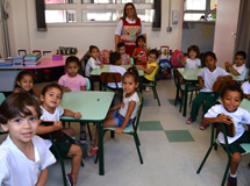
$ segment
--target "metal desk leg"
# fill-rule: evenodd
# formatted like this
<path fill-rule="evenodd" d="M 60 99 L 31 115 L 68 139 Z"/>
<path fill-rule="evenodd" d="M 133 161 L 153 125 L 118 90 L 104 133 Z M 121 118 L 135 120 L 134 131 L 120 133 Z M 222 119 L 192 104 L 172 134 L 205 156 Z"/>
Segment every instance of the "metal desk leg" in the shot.
<path fill-rule="evenodd" d="M 183 107 L 184 105 L 183 112 L 183 116 L 186 117 L 187 104 L 188 92 L 188 84 L 186 81 L 185 85 L 184 96 L 184 103 Z"/>
<path fill-rule="evenodd" d="M 103 140 L 103 125 L 102 123 L 98 123 L 99 139 L 99 150 L 98 154 L 99 158 L 99 175 L 103 175 L 105 174 L 104 171 L 104 155 Z"/>

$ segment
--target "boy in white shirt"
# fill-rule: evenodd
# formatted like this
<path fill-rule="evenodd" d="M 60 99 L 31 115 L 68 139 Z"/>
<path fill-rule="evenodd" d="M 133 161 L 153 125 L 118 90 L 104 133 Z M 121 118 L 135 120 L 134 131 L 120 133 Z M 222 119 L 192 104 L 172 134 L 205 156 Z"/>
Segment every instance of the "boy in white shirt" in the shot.
<path fill-rule="evenodd" d="M 244 81 L 247 78 L 248 70 L 245 64 L 246 62 L 246 53 L 243 51 L 237 51 L 235 55 L 234 64 L 230 64 L 229 62 L 225 62 L 225 69 L 230 73 L 235 76 L 236 76 L 236 79 L 240 81 Z"/>
<path fill-rule="evenodd" d="M 248 80 L 243 83 L 241 87 L 243 91 L 244 95 L 244 97 L 247 97 L 245 98 L 250 99 L 250 73 L 248 73 Z"/>
<path fill-rule="evenodd" d="M 230 174 L 228 178 L 228 186 L 237 186 L 237 179 L 236 177 L 237 169 L 241 159 L 241 153 L 245 152 L 240 145 L 242 143 L 250 143 L 250 133 L 245 130 L 244 125 L 246 124 L 250 125 L 250 113 L 246 110 L 239 107 L 242 99 L 243 99 L 243 93 L 239 85 L 238 86 L 236 83 L 227 85 L 222 91 L 221 96 L 222 104 L 216 105 L 211 108 L 207 112 L 204 117 L 203 124 L 204 126 L 208 126 L 210 124 L 223 123 L 231 129 L 231 136 L 229 132 L 227 138 L 228 142 L 228 149 L 231 153 Z M 218 135 L 218 140 L 221 144 L 225 144 L 224 136 L 221 131 Z"/>
<path fill-rule="evenodd" d="M 50 149 L 51 143 L 42 139 L 39 137 L 34 135 L 37 127 L 40 124 L 39 117 L 41 113 L 38 102 L 29 94 L 25 93 L 11 94 L 0 106 L 0 123 L 3 130 L 10 132 L 6 140 L 1 144 L 0 149 L 0 186 L 7 186 L 44 186 L 46 183 L 48 175 L 47 167 L 56 162 L 55 158 L 49 149 Z"/>

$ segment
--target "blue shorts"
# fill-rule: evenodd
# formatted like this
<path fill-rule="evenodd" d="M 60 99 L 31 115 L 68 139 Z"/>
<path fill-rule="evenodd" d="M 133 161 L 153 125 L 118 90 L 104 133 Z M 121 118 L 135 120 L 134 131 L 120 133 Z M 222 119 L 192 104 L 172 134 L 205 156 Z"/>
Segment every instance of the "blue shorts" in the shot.
<path fill-rule="evenodd" d="M 117 111 L 113 113 L 113 117 L 115 121 L 117 127 L 121 127 L 123 122 L 125 118 Z M 136 119 L 130 119 L 126 127 L 130 126 L 134 121 Z"/>

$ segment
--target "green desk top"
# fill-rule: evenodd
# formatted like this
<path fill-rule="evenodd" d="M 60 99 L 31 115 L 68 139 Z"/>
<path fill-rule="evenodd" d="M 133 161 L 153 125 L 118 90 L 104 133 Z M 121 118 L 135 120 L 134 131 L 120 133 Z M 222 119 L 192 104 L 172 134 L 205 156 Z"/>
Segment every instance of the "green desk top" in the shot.
<path fill-rule="evenodd" d="M 61 105 L 62 105 L 63 108 L 69 109 L 75 112 L 80 112 L 82 116 L 79 120 L 82 121 L 101 121 L 105 119 L 112 102 L 115 93 L 111 92 L 90 91 L 80 91 L 78 92 L 70 92 L 64 93 Z M 62 120 L 72 120 L 72 118 L 68 117 L 63 117 Z"/>
<path fill-rule="evenodd" d="M 197 81 L 198 79 L 198 75 L 200 71 L 201 73 L 202 69 L 202 68 L 195 69 L 179 68 L 177 69 L 179 73 L 180 73 L 184 80 L 189 81 Z"/>
<path fill-rule="evenodd" d="M 109 65 L 105 65 L 101 68 L 93 69 L 90 74 L 92 76 L 100 76 L 101 73 L 106 72 L 110 72 L 109 69 Z M 139 74 L 139 76 L 144 76 L 144 72 L 142 70 L 138 70 Z M 120 65 L 126 69 L 127 69 L 132 65 Z"/>
<path fill-rule="evenodd" d="M 250 101 L 247 99 L 243 99 L 240 105 L 241 108 L 243 108 L 249 112 L 250 112 Z"/>

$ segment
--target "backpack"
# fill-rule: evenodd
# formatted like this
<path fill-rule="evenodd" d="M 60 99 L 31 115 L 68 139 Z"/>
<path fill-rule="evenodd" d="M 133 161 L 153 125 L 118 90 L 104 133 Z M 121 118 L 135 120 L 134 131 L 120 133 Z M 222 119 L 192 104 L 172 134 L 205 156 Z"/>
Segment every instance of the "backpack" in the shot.
<path fill-rule="evenodd" d="M 172 54 L 171 59 L 171 64 L 173 68 L 177 68 L 184 67 L 182 63 L 183 62 L 181 62 L 184 57 L 183 53 L 179 50 L 175 50 Z"/>

